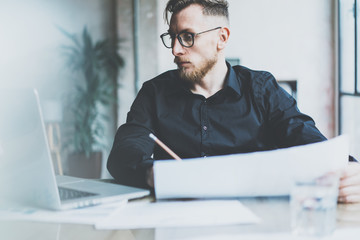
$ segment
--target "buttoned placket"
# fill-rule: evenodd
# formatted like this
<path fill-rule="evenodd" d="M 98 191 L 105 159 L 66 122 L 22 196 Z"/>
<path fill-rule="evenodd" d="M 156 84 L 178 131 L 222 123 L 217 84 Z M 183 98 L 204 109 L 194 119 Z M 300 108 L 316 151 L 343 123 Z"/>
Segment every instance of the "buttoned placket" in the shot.
<path fill-rule="evenodd" d="M 208 100 L 204 99 L 202 105 L 201 103 L 200 115 L 201 139 L 201 147 L 202 151 L 201 153 L 201 157 L 206 157 L 207 155 L 205 151 L 204 150 L 204 142 L 207 140 L 208 136 L 208 132 L 209 128 L 208 123 L 208 116 L 207 114 L 208 110 L 208 106 L 207 101 Z"/>

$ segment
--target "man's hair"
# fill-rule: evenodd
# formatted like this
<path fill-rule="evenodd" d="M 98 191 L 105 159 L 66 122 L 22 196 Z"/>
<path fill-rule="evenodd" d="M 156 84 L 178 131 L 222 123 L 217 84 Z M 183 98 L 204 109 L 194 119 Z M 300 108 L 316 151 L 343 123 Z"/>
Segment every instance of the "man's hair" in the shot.
<path fill-rule="evenodd" d="M 169 24 L 169 13 L 174 14 L 175 14 L 179 12 L 185 8 L 193 4 L 197 4 L 203 7 L 203 13 L 204 15 L 213 16 L 222 16 L 229 20 L 228 8 L 228 4 L 227 0 L 169 0 L 166 6 L 164 13 L 164 17 L 165 21 Z"/>

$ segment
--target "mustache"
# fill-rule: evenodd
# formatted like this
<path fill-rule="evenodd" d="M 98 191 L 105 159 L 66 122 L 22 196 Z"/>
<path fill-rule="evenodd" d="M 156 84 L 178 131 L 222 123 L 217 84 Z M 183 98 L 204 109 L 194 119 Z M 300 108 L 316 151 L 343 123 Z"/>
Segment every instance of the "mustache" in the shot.
<path fill-rule="evenodd" d="M 182 62 L 190 62 L 190 60 L 183 58 L 175 57 L 174 59 L 174 63 L 177 64 L 181 63 Z"/>

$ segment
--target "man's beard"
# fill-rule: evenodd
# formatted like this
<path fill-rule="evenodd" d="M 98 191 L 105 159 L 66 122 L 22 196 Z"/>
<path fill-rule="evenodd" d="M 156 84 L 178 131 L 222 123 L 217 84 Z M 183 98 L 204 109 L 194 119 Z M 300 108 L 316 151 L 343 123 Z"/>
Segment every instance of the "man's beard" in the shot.
<path fill-rule="evenodd" d="M 217 56 L 213 56 L 212 58 L 206 60 L 201 66 L 197 67 L 195 67 L 193 71 L 190 72 L 188 71 L 184 68 L 179 67 L 178 69 L 181 80 L 182 79 L 192 85 L 195 84 L 200 84 L 205 75 L 213 68 L 217 61 Z M 177 62 L 177 58 L 173 61 Z"/>

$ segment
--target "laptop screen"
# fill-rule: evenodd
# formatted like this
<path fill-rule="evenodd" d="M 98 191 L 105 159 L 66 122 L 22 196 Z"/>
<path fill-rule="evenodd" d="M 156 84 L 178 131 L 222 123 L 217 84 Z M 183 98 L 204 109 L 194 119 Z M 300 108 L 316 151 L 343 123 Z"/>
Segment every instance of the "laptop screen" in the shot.
<path fill-rule="evenodd" d="M 1 145 L 0 166 L 0 189 L 2 189 L 2 197 L 3 201 L 31 206 L 56 205 L 60 204 L 56 190 L 56 183 L 44 128 L 38 97 L 35 90 L 23 88 L 25 89 L 0 89 L 0 141 Z"/>

